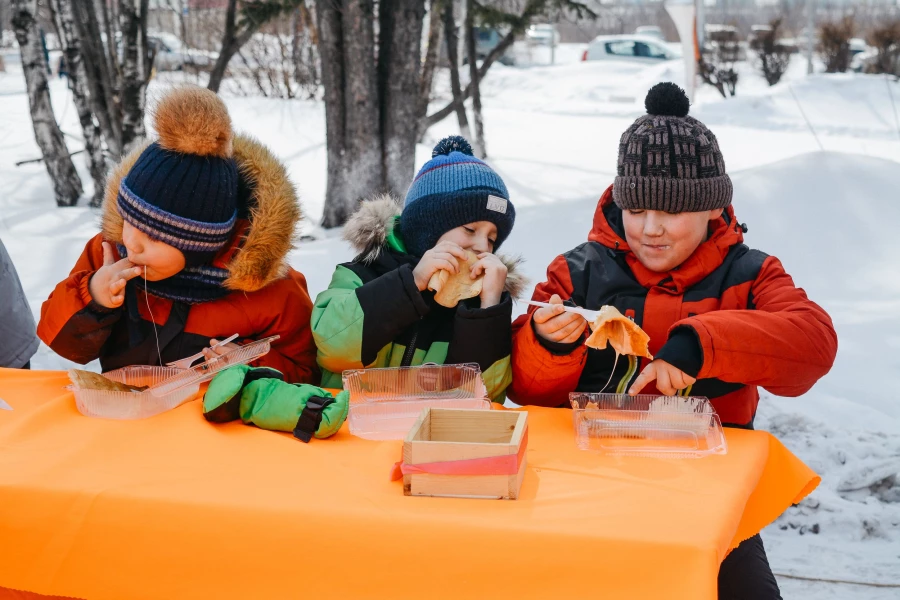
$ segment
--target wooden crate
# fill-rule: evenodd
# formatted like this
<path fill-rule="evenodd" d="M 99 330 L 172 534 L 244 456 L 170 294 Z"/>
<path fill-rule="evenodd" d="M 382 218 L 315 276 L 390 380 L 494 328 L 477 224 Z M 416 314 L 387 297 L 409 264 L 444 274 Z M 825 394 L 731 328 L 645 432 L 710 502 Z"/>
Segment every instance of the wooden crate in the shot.
<path fill-rule="evenodd" d="M 511 455 L 510 462 L 518 461 L 518 471 L 513 474 L 491 475 L 450 475 L 426 473 L 403 474 L 404 495 L 505 499 L 517 499 L 527 464 L 523 446 L 527 446 L 527 414 L 523 411 L 493 411 L 429 408 L 424 410 L 403 443 L 403 464 L 409 465 L 478 459 Z"/>

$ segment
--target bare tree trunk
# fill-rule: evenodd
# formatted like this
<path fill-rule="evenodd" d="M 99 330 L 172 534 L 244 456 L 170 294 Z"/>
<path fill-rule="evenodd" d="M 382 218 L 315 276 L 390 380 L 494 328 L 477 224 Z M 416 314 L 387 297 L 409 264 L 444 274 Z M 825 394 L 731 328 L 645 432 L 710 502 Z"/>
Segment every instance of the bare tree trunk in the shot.
<path fill-rule="evenodd" d="M 377 69 L 374 61 L 375 51 L 374 26 L 374 0 L 343 0 L 343 45 L 345 56 L 344 70 L 345 84 L 345 147 L 344 164 L 347 181 L 344 204 L 349 211 L 344 218 L 353 212 L 360 200 L 373 193 L 385 190 L 382 152 L 379 98 L 377 82 Z"/>
<path fill-rule="evenodd" d="M 111 80 L 118 81 L 121 76 L 119 66 L 119 58 L 116 45 L 116 29 L 113 24 L 119 21 L 116 13 L 117 5 L 106 0 L 79 0 L 90 4 L 95 18 L 97 9 L 95 2 L 99 3 L 102 22 L 106 35 L 107 50 L 105 55 L 106 65 L 106 69 L 110 74 Z M 110 8 L 113 12 L 112 17 L 110 14 Z"/>
<path fill-rule="evenodd" d="M 316 4 L 316 15 L 319 38 L 319 51 L 324 92 L 326 127 L 327 176 L 326 199 L 322 222 L 324 227 L 334 227 L 343 223 L 352 210 L 346 201 L 347 196 L 346 187 L 347 183 L 343 166 L 345 149 L 344 145 L 346 117 L 343 32 L 341 16 L 342 10 L 341 0 L 318 0 Z"/>
<path fill-rule="evenodd" d="M 66 0 L 55 0 L 51 4 L 55 17 L 58 35 L 62 44 L 68 72 L 68 82 L 82 129 L 84 138 L 86 162 L 94 184 L 94 193 L 90 202 L 91 206 L 98 207 L 102 202 L 104 192 L 106 172 L 106 162 L 103 154 L 101 132 L 93 118 L 86 88 L 86 72 L 81 52 L 81 41 L 75 25 L 72 2 Z"/>
<path fill-rule="evenodd" d="M 456 112 L 461 135 L 467 139 L 471 139 L 464 103 L 465 99 L 462 93 L 459 73 L 458 46 L 458 32 L 454 17 L 454 0 L 447 0 L 443 11 L 444 29 L 447 45 L 451 84 L 453 99 L 451 111 Z"/>
<path fill-rule="evenodd" d="M 236 35 L 236 26 L 237 0 L 228 0 L 226 12 L 225 26 L 219 55 L 210 76 L 207 88 L 212 91 L 218 92 L 228 64 L 239 48 L 233 48 Z"/>
<path fill-rule="evenodd" d="M 32 122 L 36 141 L 41 150 L 46 168 L 53 183 L 57 206 L 74 206 L 83 192 L 81 182 L 70 156 L 62 133 L 55 119 L 50 98 L 47 77 L 48 67 L 41 46 L 36 20 L 37 2 L 33 0 L 13 0 L 12 5 L 13 14 L 12 23 L 20 49 L 29 100 Z"/>
<path fill-rule="evenodd" d="M 464 0 L 468 3 L 465 22 L 465 27 L 470 77 L 470 87 L 472 91 L 474 130 L 473 150 L 476 156 L 483 159 L 487 157 L 486 147 L 484 139 L 484 132 L 480 91 L 480 80 L 478 71 L 474 16 L 474 0 Z"/>
<path fill-rule="evenodd" d="M 144 120 L 146 101 L 146 87 L 151 66 L 147 64 L 148 54 L 146 31 L 146 19 L 149 0 L 120 0 L 119 5 L 120 29 L 122 33 L 122 42 L 124 51 L 122 97 L 122 140 L 123 152 L 127 152 L 146 135 Z"/>
<path fill-rule="evenodd" d="M 110 154 L 117 158 L 122 155 L 122 127 L 119 103 L 117 67 L 110 64 L 106 49 L 103 44 L 97 8 L 93 0 L 68 0 L 73 8 L 74 22 L 77 34 L 81 42 L 81 51 L 88 95 L 91 111 L 96 118 Z"/>
<path fill-rule="evenodd" d="M 425 10 L 425 0 L 382 0 L 380 6 L 379 88 L 381 97 L 381 124 L 383 139 L 384 180 L 388 189 L 398 195 L 403 194 L 413 178 L 420 91 L 420 64 L 422 29 Z"/>
<path fill-rule="evenodd" d="M 442 0 L 432 0 L 430 5 L 429 22 L 429 29 L 425 59 L 423 64 L 420 90 L 419 105 L 417 116 L 417 121 L 421 121 L 426 115 L 432 92 L 434 75 L 438 60 L 442 38 Z M 419 131 L 416 137 L 420 138 L 424 131 Z"/>

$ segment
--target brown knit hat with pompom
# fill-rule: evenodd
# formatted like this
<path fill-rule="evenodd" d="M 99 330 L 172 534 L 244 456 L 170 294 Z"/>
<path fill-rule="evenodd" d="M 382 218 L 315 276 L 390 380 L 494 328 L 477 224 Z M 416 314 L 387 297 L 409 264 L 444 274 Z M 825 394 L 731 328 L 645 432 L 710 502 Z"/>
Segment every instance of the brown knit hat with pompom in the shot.
<path fill-rule="evenodd" d="M 645 100 L 645 105 L 648 114 L 637 119 L 622 135 L 619 146 L 617 177 L 614 182 L 613 197 L 616 205 L 623 209 L 640 210 L 659 210 L 672 213 L 695 212 L 727 207 L 732 201 L 733 187 L 715 136 L 703 123 L 689 116 L 689 101 L 683 90 L 673 83 L 660 83 L 651 88 Z"/>

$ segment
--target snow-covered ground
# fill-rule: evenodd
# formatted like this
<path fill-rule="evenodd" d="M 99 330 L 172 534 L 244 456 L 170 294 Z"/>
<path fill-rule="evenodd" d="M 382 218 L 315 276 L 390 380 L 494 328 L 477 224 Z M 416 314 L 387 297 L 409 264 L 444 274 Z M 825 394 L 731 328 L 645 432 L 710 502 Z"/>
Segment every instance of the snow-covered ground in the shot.
<path fill-rule="evenodd" d="M 737 218 L 749 225 L 748 243 L 779 257 L 799 285 L 832 314 L 841 345 L 835 369 L 804 397 L 796 399 L 763 397 L 757 424 L 775 434 L 823 477 L 821 487 L 764 531 L 769 557 L 787 598 L 887 599 L 900 597 L 900 589 L 791 579 L 786 576 L 900 585 L 900 372 L 900 251 L 898 190 L 900 186 L 900 85 L 878 77 L 853 75 L 805 76 L 805 62 L 794 62 L 785 82 L 772 88 L 743 65 L 737 97 L 724 100 L 710 87 L 699 89 L 692 112 L 715 131 L 734 181 Z M 557 52 L 557 65 L 510 68 L 496 64 L 483 84 L 488 160 L 506 180 L 520 217 L 505 250 L 526 256 L 526 271 L 536 284 L 551 258 L 585 240 L 596 200 L 614 176 L 619 135 L 640 114 L 645 91 L 656 81 L 684 79 L 679 62 L 652 66 L 613 62 L 580 63 L 580 48 L 568 47 Z M 49 291 L 70 269 L 86 240 L 97 231 L 98 213 L 86 207 L 56 210 L 46 172 L 40 163 L 15 167 L 13 162 L 40 156 L 32 136 L 20 66 L 8 60 L 8 73 L 0 75 L 0 235 L 14 259 L 36 316 Z M 304 233 L 315 240 L 301 243 L 290 259 L 307 277 L 312 295 L 327 287 L 333 265 L 352 256 L 337 232 L 325 232 L 314 225 L 321 215 L 325 188 L 324 112 L 320 103 L 231 97 L 226 98 L 236 127 L 260 138 L 284 159 L 300 191 L 309 221 Z M 64 81 L 50 83 L 56 112 L 74 150 L 80 148 L 77 117 Z M 437 138 L 459 131 L 453 116 L 432 129 L 418 151 L 421 165 Z M 39 368 L 63 368 L 67 363 L 43 347 L 33 363 Z M 91 182 L 79 157 L 76 162 L 87 188 Z M 151 102 L 165 84 L 151 85 Z M 437 90 L 448 88 L 441 78 Z"/>

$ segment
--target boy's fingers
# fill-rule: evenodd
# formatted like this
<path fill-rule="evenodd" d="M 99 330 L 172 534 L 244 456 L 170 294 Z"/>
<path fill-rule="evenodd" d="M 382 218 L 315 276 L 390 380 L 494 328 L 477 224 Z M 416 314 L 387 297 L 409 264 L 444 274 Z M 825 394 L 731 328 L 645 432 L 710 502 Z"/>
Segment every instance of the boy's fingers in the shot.
<path fill-rule="evenodd" d="M 638 394 L 650 383 L 655 380 L 657 376 L 656 371 L 656 365 L 651 362 L 641 373 L 634 382 L 628 392 L 630 395 L 634 396 Z"/>
<path fill-rule="evenodd" d="M 470 271 L 470 276 L 473 280 L 478 278 L 482 274 L 486 272 L 485 265 L 480 261 L 473 266 Z"/>
<path fill-rule="evenodd" d="M 541 325 L 545 324 L 549 319 L 553 317 L 555 313 L 552 309 L 546 308 L 539 308 L 533 312 L 532 317 L 535 323 Z"/>
<path fill-rule="evenodd" d="M 563 302 L 561 298 L 558 294 L 553 294 L 549 300 L 548 299 L 548 303 L 553 304 L 563 304 Z"/>
<path fill-rule="evenodd" d="M 435 263 L 435 270 L 445 270 L 453 274 L 458 273 L 458 265 L 454 264 L 447 259 L 436 259 L 434 265 Z"/>
<path fill-rule="evenodd" d="M 581 335 L 587 322 L 579 322 L 576 320 L 561 329 L 558 333 L 563 336 L 563 341 L 568 342 L 574 341 Z"/>
<path fill-rule="evenodd" d="M 669 396 L 674 395 L 677 390 L 673 385 L 669 370 L 664 368 L 657 369 L 656 386 L 657 390 L 664 395 Z"/>
<path fill-rule="evenodd" d="M 107 242 L 102 242 L 103 262 L 103 266 L 108 266 L 114 264 L 114 259 L 111 245 Z"/>
<path fill-rule="evenodd" d="M 539 308 L 535 313 L 535 319 L 537 323 L 542 324 L 558 317 L 566 314 L 563 310 L 561 305 L 556 305 L 559 307 L 547 308 Z M 554 328 L 555 330 L 562 326 L 562 324 Z M 538 313 L 541 313 L 540 319 L 537 317 Z"/>
<path fill-rule="evenodd" d="M 144 271 L 138 267 L 133 267 L 131 268 L 127 268 L 118 272 L 115 276 L 116 278 L 123 279 L 126 281 L 130 280 L 140 275 Z"/>
<path fill-rule="evenodd" d="M 119 295 L 126 285 L 126 281 L 123 279 L 117 279 L 112 282 L 109 287 L 110 293 L 112 296 Z"/>
<path fill-rule="evenodd" d="M 547 322 L 547 326 L 552 332 L 556 332 L 564 330 L 571 327 L 573 329 L 581 322 L 585 320 L 579 315 L 571 313 L 562 313 L 555 316 Z"/>
<path fill-rule="evenodd" d="M 434 249 L 440 248 L 441 251 L 449 253 L 460 259 L 465 260 L 467 256 L 466 252 L 461 247 L 454 243 L 450 242 L 443 242 Z"/>
<path fill-rule="evenodd" d="M 575 342 L 579 340 L 583 335 L 583 328 L 579 330 L 572 333 L 568 336 L 562 340 L 562 343 L 570 344 Z"/>
<path fill-rule="evenodd" d="M 437 260 L 441 260 L 450 264 L 454 267 L 450 272 L 458 273 L 459 269 L 459 262 L 455 256 L 447 252 L 441 252 L 439 253 L 435 253 L 434 258 Z"/>

